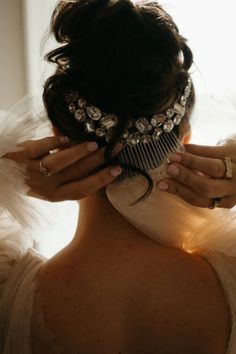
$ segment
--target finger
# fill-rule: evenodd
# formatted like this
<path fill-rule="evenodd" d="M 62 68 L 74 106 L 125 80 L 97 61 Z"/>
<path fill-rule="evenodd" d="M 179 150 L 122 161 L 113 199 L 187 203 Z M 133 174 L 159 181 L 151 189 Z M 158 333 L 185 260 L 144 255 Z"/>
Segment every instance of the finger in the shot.
<path fill-rule="evenodd" d="M 187 152 L 188 152 L 195 155 L 200 155 L 198 156 L 213 158 L 224 159 L 227 154 L 228 149 L 224 146 L 206 146 L 191 144 L 186 144 L 185 147 Z"/>
<path fill-rule="evenodd" d="M 96 142 L 88 142 L 77 145 L 71 147 L 49 155 L 44 156 L 41 160 L 42 165 L 49 170 L 51 175 L 55 174 L 66 168 L 71 165 L 96 151 L 99 148 Z M 32 171 L 39 171 L 39 161 L 34 161 L 29 162 L 29 169 Z"/>
<path fill-rule="evenodd" d="M 218 206 L 219 208 L 223 208 L 230 209 L 234 208 L 236 204 L 236 195 L 232 196 L 230 196 L 223 198 L 221 202 Z"/>
<path fill-rule="evenodd" d="M 65 184 L 61 186 L 57 189 L 55 193 L 57 200 L 80 200 L 90 195 L 103 188 L 109 184 L 113 181 L 122 173 L 122 169 L 119 165 L 115 167 L 109 167 L 102 170 L 97 173 L 86 178 L 82 180 Z"/>
<path fill-rule="evenodd" d="M 190 204 L 199 207 L 204 208 L 208 208 L 211 204 L 211 199 L 203 197 L 190 188 L 174 180 L 163 180 L 158 184 L 158 188 L 161 190 L 178 196 Z"/>
<path fill-rule="evenodd" d="M 200 172 L 211 177 L 218 178 L 222 178 L 225 176 L 226 170 L 224 162 L 220 159 L 217 159 L 202 157 L 188 153 L 185 153 L 179 152 L 176 154 L 170 154 L 169 157 L 170 162 L 178 162 L 190 169 L 199 171 Z"/>
<path fill-rule="evenodd" d="M 30 141 L 23 144 L 23 145 L 26 149 L 27 155 L 29 159 L 36 159 L 47 154 L 51 151 L 64 145 L 69 143 L 69 138 L 65 137 L 62 137 L 56 136 L 54 137 L 48 137 L 40 140 Z"/>
<path fill-rule="evenodd" d="M 198 194 L 204 197 L 209 198 L 222 197 L 236 193 L 235 192 L 235 187 L 233 182 L 226 179 L 213 179 L 208 177 L 202 176 L 193 171 L 192 171 L 185 167 L 178 164 L 172 164 L 167 167 L 167 173 L 176 180 L 181 183 L 191 188 Z"/>

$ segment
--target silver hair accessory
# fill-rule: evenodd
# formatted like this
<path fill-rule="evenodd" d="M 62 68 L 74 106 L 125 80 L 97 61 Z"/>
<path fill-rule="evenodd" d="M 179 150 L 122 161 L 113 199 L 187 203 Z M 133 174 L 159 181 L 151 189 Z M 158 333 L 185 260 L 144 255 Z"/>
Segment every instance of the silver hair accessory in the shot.
<path fill-rule="evenodd" d="M 119 142 L 124 146 L 118 157 L 118 161 L 124 164 L 127 164 L 146 171 L 152 170 L 160 166 L 167 158 L 169 153 L 176 151 L 181 151 L 185 150 L 183 145 L 174 132 L 174 127 L 180 124 L 186 112 L 186 106 L 192 90 L 192 80 L 189 78 L 183 94 L 166 113 L 159 113 L 155 114 L 150 117 L 141 117 L 131 123 Z M 109 114 L 105 113 L 99 108 L 90 104 L 75 91 L 71 91 L 65 94 L 65 99 L 68 105 L 68 110 L 78 122 L 82 124 L 85 131 L 90 134 L 95 134 L 97 138 L 104 139 L 108 143 L 112 138 L 114 129 L 118 124 L 118 117 L 113 114 Z M 132 176 L 138 173 L 134 171 L 127 171 L 128 176 Z"/>

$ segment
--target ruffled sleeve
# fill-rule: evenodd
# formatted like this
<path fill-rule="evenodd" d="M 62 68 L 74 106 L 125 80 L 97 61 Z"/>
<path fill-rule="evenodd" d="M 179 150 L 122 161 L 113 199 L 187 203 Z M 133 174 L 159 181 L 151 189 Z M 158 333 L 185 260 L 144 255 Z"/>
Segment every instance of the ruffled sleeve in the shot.
<path fill-rule="evenodd" d="M 15 152 L 23 149 L 16 146 L 26 140 L 32 139 L 35 135 L 36 127 L 38 122 L 33 120 L 31 114 L 27 113 L 27 109 L 22 109 L 17 115 L 10 112 L 6 112 L 0 111 L 0 301 L 3 294 L 5 285 L 15 265 L 26 253 L 29 248 L 33 247 L 33 226 L 37 219 L 37 212 L 33 206 L 33 201 L 27 195 L 28 188 L 24 181 L 25 179 L 25 166 L 3 157 L 8 152 Z"/>

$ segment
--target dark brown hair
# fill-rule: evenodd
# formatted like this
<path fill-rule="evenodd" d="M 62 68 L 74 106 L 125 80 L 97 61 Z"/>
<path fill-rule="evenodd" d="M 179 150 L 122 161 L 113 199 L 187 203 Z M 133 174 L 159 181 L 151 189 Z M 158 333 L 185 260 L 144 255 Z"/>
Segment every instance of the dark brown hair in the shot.
<path fill-rule="evenodd" d="M 51 29 L 56 39 L 62 46 L 46 55 L 49 61 L 57 64 L 57 69 L 55 74 L 47 80 L 44 90 L 44 103 L 50 120 L 60 131 L 78 143 L 90 140 L 100 141 L 95 134 L 88 134 L 69 112 L 65 100 L 65 93 L 71 90 L 77 91 L 91 103 L 99 107 L 105 112 L 116 114 L 119 118 L 119 123 L 114 132 L 113 139 L 107 145 L 105 157 L 108 164 L 115 162 L 110 155 L 113 148 L 126 129 L 130 121 L 142 116 L 159 112 L 170 100 L 174 101 L 182 94 L 189 76 L 188 71 L 193 61 L 192 53 L 171 17 L 156 2 L 142 1 L 136 4 L 129 0 L 75 0 L 73 1 L 60 1 L 56 7 L 51 20 Z M 187 107 L 189 112 L 193 104 L 193 92 Z M 180 135 L 181 126 L 175 128 L 176 134 Z"/>

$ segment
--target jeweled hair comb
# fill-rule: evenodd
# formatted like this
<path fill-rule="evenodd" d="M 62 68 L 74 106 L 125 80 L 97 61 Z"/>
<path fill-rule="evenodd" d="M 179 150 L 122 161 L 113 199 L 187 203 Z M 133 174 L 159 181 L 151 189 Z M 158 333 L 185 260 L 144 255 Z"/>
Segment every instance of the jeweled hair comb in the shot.
<path fill-rule="evenodd" d="M 160 166 L 167 157 L 169 153 L 179 150 L 184 150 L 184 147 L 174 132 L 174 127 L 180 124 L 186 112 L 186 106 L 192 90 L 192 82 L 190 77 L 182 95 L 166 113 L 155 114 L 150 117 L 141 117 L 130 124 L 119 142 L 123 144 L 123 149 L 119 154 L 118 159 L 121 163 L 130 165 L 137 168 L 147 171 L 154 169 Z M 100 139 L 104 139 L 108 143 L 112 138 L 115 126 L 117 126 L 119 119 L 116 115 L 106 113 L 96 106 L 90 104 L 75 91 L 70 91 L 65 94 L 65 99 L 68 104 L 68 110 L 78 122 L 82 124 L 85 131 L 89 134 L 94 134 Z M 134 171 L 129 171 L 127 175 L 132 176 L 138 173 Z"/>

